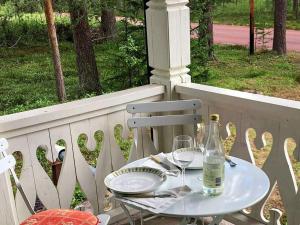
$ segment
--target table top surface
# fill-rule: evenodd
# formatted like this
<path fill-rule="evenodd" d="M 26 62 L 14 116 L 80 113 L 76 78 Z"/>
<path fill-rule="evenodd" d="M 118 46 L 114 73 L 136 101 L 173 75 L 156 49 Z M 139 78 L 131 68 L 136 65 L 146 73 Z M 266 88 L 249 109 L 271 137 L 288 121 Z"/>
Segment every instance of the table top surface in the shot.
<path fill-rule="evenodd" d="M 184 217 L 193 217 L 210 216 L 230 214 L 231 213 L 236 212 L 251 206 L 262 200 L 267 193 L 270 187 L 269 178 L 261 169 L 250 163 L 244 160 L 233 157 L 232 160 L 238 164 L 236 167 L 231 167 L 225 162 L 225 182 L 223 194 L 216 196 L 205 196 L 202 192 L 202 170 L 186 170 L 186 175 L 185 184 L 189 186 L 193 191 L 183 198 L 178 200 L 174 205 L 164 211 L 161 215 Z M 177 187 L 181 185 L 181 176 L 175 177 L 167 176 L 167 180 L 160 186 L 157 192 Z M 144 158 L 130 163 L 123 167 L 135 167 L 142 166 L 147 158 Z"/>

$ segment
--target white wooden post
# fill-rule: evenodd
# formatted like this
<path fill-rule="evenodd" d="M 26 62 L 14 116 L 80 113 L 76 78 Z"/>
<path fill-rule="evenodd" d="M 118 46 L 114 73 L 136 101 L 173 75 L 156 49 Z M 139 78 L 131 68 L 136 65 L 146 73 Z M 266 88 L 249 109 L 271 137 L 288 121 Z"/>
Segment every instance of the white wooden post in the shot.
<path fill-rule="evenodd" d="M 149 8 L 146 10 L 147 24 L 147 34 L 149 57 L 149 65 L 154 68 L 152 71 L 151 83 L 162 84 L 166 85 L 166 100 L 171 100 L 175 98 L 174 93 L 174 85 L 177 83 L 183 83 L 190 82 L 190 77 L 187 73 L 190 71 L 187 67 L 190 63 L 190 12 L 187 6 L 188 0 L 150 0 L 147 4 Z"/>
<path fill-rule="evenodd" d="M 162 84 L 166 87 L 164 99 L 167 100 L 176 100 L 177 96 L 174 90 L 175 85 L 179 83 L 190 83 L 191 81 L 190 75 L 188 75 L 189 70 L 187 67 L 190 63 L 190 10 L 186 5 L 189 0 L 150 0 L 147 4 L 148 8 L 146 11 L 148 50 L 149 63 L 153 70 L 151 71 L 152 75 L 150 80 L 152 84 Z M 162 133 L 158 136 L 164 136 L 164 138 L 160 138 L 159 145 L 159 150 L 167 152 L 171 150 L 173 135 L 173 129 L 169 127 L 163 129 Z"/>

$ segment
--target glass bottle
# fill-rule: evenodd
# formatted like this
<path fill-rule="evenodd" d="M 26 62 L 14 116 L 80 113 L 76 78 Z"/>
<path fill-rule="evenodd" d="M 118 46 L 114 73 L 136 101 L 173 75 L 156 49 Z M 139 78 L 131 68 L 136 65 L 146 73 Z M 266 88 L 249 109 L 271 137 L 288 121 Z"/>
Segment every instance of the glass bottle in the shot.
<path fill-rule="evenodd" d="M 210 115 L 209 135 L 204 149 L 203 158 L 203 190 L 205 194 L 210 195 L 218 195 L 222 193 L 224 188 L 225 168 L 224 169 L 225 157 L 223 145 L 219 133 L 219 115 L 217 114 Z"/>

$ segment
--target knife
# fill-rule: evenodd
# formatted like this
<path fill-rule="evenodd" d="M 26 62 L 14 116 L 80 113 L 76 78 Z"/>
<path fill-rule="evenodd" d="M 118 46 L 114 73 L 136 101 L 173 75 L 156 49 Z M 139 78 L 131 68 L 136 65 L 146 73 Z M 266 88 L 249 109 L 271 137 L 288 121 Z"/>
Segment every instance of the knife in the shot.
<path fill-rule="evenodd" d="M 171 193 L 166 193 L 164 194 L 121 194 L 116 196 L 118 197 L 125 198 L 129 197 L 134 198 L 176 198 L 177 196 L 175 194 Z"/>
<path fill-rule="evenodd" d="M 154 207 L 143 203 L 127 198 L 122 197 L 119 199 L 123 199 L 132 203 L 138 204 L 142 206 L 154 209 L 157 209 Z"/>
<path fill-rule="evenodd" d="M 237 164 L 231 160 L 229 156 L 225 155 L 225 159 L 227 163 L 228 162 L 230 166 L 231 167 L 235 167 Z"/>
<path fill-rule="evenodd" d="M 160 158 L 154 155 L 150 155 L 150 159 L 159 164 L 164 168 L 167 170 L 171 170 L 171 167 L 165 163 L 163 162 L 162 161 Z"/>

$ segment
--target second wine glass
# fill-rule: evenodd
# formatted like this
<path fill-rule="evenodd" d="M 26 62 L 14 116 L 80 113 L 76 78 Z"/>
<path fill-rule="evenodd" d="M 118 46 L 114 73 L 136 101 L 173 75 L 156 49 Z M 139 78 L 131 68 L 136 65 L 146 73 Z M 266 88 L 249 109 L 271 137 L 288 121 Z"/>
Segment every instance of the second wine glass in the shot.
<path fill-rule="evenodd" d="M 187 135 L 179 135 L 174 138 L 173 143 L 172 156 L 175 163 L 182 168 L 182 186 L 186 185 L 185 184 L 185 170 L 192 162 L 194 158 L 194 148 L 193 141 L 192 137 L 191 137 Z"/>

